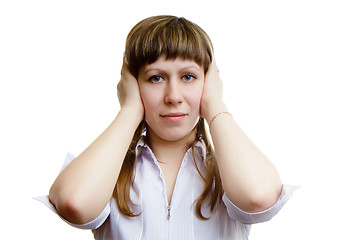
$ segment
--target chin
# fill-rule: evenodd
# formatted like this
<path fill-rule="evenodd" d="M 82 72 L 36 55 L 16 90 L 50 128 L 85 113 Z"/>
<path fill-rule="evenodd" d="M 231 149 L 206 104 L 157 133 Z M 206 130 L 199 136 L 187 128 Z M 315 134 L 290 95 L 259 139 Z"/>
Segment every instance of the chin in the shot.
<path fill-rule="evenodd" d="M 176 131 L 174 131 L 170 133 L 166 133 L 158 135 L 158 136 L 164 140 L 171 142 L 173 142 L 181 140 L 187 137 L 188 137 L 191 132 L 191 131 L 179 133 L 176 133 Z"/>
<path fill-rule="evenodd" d="M 171 128 L 173 129 L 166 129 L 168 130 L 162 129 L 153 129 L 151 132 L 161 139 L 170 142 L 174 142 L 182 140 L 188 137 L 193 133 L 195 133 L 194 128 L 190 129 L 177 129 Z"/>

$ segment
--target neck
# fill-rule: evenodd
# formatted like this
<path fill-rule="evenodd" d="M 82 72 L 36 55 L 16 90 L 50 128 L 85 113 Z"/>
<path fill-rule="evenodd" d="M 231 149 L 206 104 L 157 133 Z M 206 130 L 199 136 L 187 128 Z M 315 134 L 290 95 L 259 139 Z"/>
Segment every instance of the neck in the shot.
<path fill-rule="evenodd" d="M 152 131 L 148 131 L 148 135 L 150 142 L 150 146 L 152 150 L 158 161 L 164 163 L 181 162 L 187 150 L 187 148 L 195 139 L 196 133 L 195 129 L 183 138 L 175 141 L 168 141 L 163 139 L 159 137 Z"/>

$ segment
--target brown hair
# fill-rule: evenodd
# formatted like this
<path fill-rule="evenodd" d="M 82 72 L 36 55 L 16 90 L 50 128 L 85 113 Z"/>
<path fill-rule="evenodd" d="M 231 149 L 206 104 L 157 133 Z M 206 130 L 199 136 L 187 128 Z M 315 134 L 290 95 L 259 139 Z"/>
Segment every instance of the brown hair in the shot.
<path fill-rule="evenodd" d="M 127 37 L 124 56 L 124 60 L 132 74 L 137 78 L 140 68 L 145 65 L 155 62 L 161 55 L 165 54 L 166 58 L 172 58 L 181 57 L 185 59 L 193 60 L 201 66 L 203 66 L 206 73 L 213 59 L 213 49 L 211 41 L 207 34 L 197 25 L 183 18 L 163 15 L 151 17 L 144 19 L 134 26 Z M 202 219 L 207 219 L 202 215 L 201 208 L 204 201 L 207 197 L 210 197 L 209 206 L 212 212 L 220 200 L 223 193 L 219 171 L 216 162 L 214 151 L 208 138 L 205 128 L 205 121 L 201 117 L 196 127 L 196 140 L 187 147 L 192 149 L 194 162 L 199 174 L 204 181 L 204 190 L 196 202 L 196 214 Z M 114 190 L 113 197 L 117 201 L 119 209 L 123 214 L 132 217 L 140 215 L 134 213 L 132 209 L 134 205 L 129 196 L 134 178 L 134 169 L 136 158 L 135 150 L 137 143 L 147 128 L 143 120 L 136 130 L 126 155 Z M 206 168 L 204 176 L 199 170 L 196 164 L 194 146 L 198 140 L 203 140 L 206 148 L 205 164 Z"/>
<path fill-rule="evenodd" d="M 209 37 L 199 26 L 185 19 L 172 16 L 153 16 L 145 19 L 136 24 L 130 32 L 127 37 L 124 56 L 124 59 L 132 74 L 137 78 L 140 68 L 146 64 L 150 64 L 156 61 L 162 54 L 166 54 L 167 58 L 173 58 L 180 57 L 193 60 L 203 67 L 206 73 L 212 60 L 213 47 Z"/>

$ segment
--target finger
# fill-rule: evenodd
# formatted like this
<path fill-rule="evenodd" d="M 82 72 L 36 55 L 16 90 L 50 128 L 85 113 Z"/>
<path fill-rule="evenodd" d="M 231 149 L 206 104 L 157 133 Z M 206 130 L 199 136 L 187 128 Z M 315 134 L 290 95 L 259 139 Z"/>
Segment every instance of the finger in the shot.
<path fill-rule="evenodd" d="M 126 72 L 130 72 L 128 66 L 128 65 L 126 61 L 125 56 L 123 58 L 122 68 L 121 69 L 121 74 L 125 74 Z"/>
<path fill-rule="evenodd" d="M 218 73 L 219 71 L 216 61 L 215 57 L 214 56 L 210 67 L 210 68 L 217 71 Z"/>
<path fill-rule="evenodd" d="M 213 59 L 212 63 L 215 67 L 217 65 L 216 62 L 216 58 L 214 56 Z"/>

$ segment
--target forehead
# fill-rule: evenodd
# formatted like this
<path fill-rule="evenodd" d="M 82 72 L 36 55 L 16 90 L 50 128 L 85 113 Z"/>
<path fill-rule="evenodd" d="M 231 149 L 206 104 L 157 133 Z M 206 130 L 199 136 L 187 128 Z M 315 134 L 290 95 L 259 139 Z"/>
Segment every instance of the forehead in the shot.
<path fill-rule="evenodd" d="M 162 55 L 154 62 L 150 64 L 145 64 L 141 70 L 145 72 L 155 69 L 160 69 L 179 70 L 187 68 L 190 68 L 196 70 L 202 70 L 203 72 L 203 67 L 201 66 L 193 60 L 189 59 L 185 59 L 181 57 L 173 58 L 168 58 L 167 59 L 165 55 Z"/>

